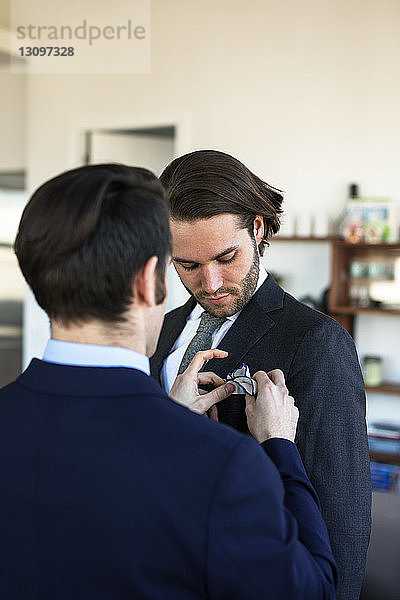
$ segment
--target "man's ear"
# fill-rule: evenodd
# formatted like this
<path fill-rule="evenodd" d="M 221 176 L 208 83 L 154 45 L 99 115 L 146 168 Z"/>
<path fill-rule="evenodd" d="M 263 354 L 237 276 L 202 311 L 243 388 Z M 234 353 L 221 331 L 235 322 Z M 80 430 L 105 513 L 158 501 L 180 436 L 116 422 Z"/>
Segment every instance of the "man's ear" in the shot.
<path fill-rule="evenodd" d="M 133 284 L 133 294 L 135 299 L 137 299 L 149 307 L 156 305 L 156 269 L 158 262 L 158 256 L 151 256 L 143 266 L 138 273 Z"/>
<path fill-rule="evenodd" d="M 253 225 L 254 236 L 256 241 L 258 247 L 264 236 L 265 230 L 264 225 L 264 221 L 262 216 L 259 215 L 255 217 Z"/>

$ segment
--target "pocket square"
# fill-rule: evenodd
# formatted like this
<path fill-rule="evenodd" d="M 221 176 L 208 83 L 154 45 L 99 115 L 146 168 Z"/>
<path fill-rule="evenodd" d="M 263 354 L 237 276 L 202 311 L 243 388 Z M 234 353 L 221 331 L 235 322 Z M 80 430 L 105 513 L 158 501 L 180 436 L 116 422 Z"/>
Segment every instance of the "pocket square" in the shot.
<path fill-rule="evenodd" d="M 235 391 L 231 394 L 247 394 L 254 397 L 257 393 L 257 383 L 252 379 L 250 375 L 250 371 L 248 365 L 242 363 L 242 365 L 227 375 L 226 381 L 235 385 Z"/>

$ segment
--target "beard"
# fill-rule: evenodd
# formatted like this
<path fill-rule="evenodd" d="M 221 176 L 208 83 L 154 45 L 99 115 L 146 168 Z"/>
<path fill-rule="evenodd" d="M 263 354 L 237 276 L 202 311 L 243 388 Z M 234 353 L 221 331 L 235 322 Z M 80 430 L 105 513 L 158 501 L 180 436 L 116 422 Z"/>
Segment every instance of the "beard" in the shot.
<path fill-rule="evenodd" d="M 259 276 L 260 262 L 256 241 L 252 237 L 253 253 L 252 263 L 247 273 L 240 283 L 238 287 L 234 288 L 224 287 L 219 288 L 216 293 L 210 294 L 200 291 L 195 293 L 183 284 L 186 289 L 209 314 L 219 317 L 227 317 L 232 315 L 243 309 L 250 300 L 256 288 Z M 232 300 L 228 306 L 218 306 L 207 303 L 207 298 L 213 298 L 222 294 L 231 294 Z"/>

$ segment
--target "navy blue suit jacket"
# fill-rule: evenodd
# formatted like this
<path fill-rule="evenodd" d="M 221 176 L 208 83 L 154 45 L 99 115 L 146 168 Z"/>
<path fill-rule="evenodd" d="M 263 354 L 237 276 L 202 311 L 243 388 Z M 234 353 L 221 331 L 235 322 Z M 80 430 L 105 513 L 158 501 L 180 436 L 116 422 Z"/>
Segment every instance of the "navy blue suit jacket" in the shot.
<path fill-rule="evenodd" d="M 270 275 L 250 300 L 218 346 L 230 353 L 226 359 L 214 359 L 207 363 L 206 370 L 213 371 L 222 377 L 244 362 L 249 365 L 251 373 L 261 370 L 268 371 L 278 368 L 284 372 L 288 388 L 300 411 L 296 442 L 308 475 L 319 496 L 339 574 L 337 600 L 358 600 L 362 584 L 371 525 L 371 489 L 365 415 L 365 396 L 363 380 L 353 340 L 344 328 L 331 318 L 302 304 L 281 289 Z M 185 305 L 167 314 L 164 323 L 156 352 L 151 360 L 152 375 L 158 380 L 163 362 L 183 328 L 196 302 L 191 298 Z M 219 415 L 222 422 L 235 426 L 237 422 L 236 407 L 232 396 L 219 405 Z"/>
<path fill-rule="evenodd" d="M 151 378 L 134 369 L 61 366 L 35 360 L 16 381 L 0 390 L 0 600 L 100 600 L 137 599 L 180 600 L 203 599 L 249 600 L 334 598 L 335 570 L 327 533 L 315 492 L 309 482 L 294 444 L 285 440 L 269 440 L 262 448 L 251 438 L 194 413 L 170 400 Z"/>

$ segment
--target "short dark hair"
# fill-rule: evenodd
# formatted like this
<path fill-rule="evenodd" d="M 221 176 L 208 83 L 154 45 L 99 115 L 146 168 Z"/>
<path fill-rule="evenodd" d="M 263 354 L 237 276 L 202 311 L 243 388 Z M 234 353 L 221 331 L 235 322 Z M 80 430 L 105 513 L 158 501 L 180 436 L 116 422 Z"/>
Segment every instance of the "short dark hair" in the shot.
<path fill-rule="evenodd" d="M 238 215 L 242 226 L 247 228 L 252 237 L 255 216 L 259 215 L 263 217 L 265 230 L 265 234 L 259 246 L 261 256 L 270 237 L 279 231 L 283 195 L 281 191 L 267 184 L 254 174 L 240 161 L 228 154 L 213 150 L 200 150 L 181 156 L 170 163 L 161 174 L 160 179 L 166 190 L 172 219 L 186 221 L 193 221 L 227 213 Z"/>
<path fill-rule="evenodd" d="M 146 169 L 116 164 L 99 164 L 77 168 L 63 173 L 45 183 L 34 192 L 23 213 L 14 246 L 23 275 L 32 289 L 38 303 L 51 318 L 66 324 L 95 318 L 109 322 L 125 321 L 124 314 L 132 301 L 132 284 L 136 275 L 150 257 L 154 255 L 158 256 L 156 296 L 159 304 L 165 296 L 164 279 L 167 258 L 171 253 L 171 236 L 169 228 L 169 212 L 164 190 L 156 176 Z"/>

